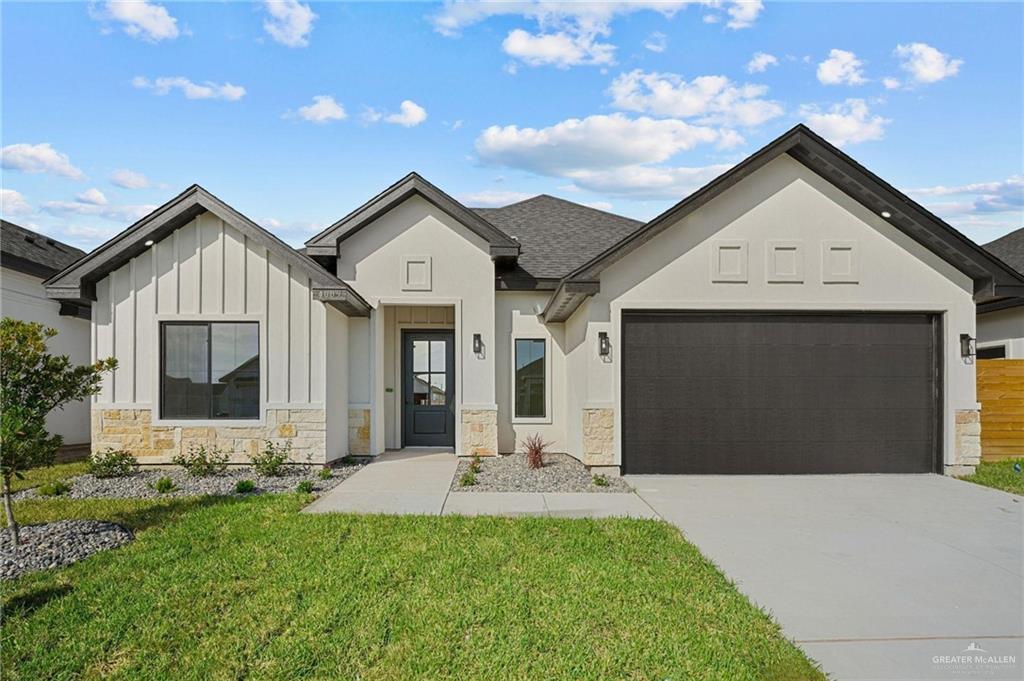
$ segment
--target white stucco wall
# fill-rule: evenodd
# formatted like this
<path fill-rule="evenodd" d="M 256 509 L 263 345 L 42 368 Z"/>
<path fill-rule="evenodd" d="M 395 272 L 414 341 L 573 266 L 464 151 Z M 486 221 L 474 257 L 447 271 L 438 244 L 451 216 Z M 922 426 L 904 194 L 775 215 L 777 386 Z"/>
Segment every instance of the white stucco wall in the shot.
<path fill-rule="evenodd" d="M 326 353 L 326 305 L 311 298 L 308 278 L 210 213 L 204 213 L 97 283 L 97 300 L 93 307 L 94 357 L 116 356 L 120 367 L 104 381 L 102 392 L 94 398 L 97 407 L 154 409 L 154 423 L 159 423 L 159 322 L 172 320 L 255 321 L 260 324 L 261 402 L 264 409 L 323 408 L 325 400 Z"/>
<path fill-rule="evenodd" d="M 388 328 L 385 309 L 390 305 L 441 306 L 453 308 L 456 333 L 456 410 L 495 409 L 494 268 L 486 241 L 420 197 L 411 197 L 343 242 L 338 263 L 337 275 L 351 285 L 375 308 L 369 321 L 355 320 L 350 325 L 352 381 L 350 388 L 350 403 L 366 400 L 372 407 L 372 451 L 380 454 L 386 446 L 395 445 L 392 426 L 389 443 L 385 404 L 385 338 Z M 406 257 L 429 258 L 431 271 L 429 286 L 415 290 L 403 285 L 404 261 Z M 481 333 L 485 350 L 479 357 L 471 351 L 473 333 Z M 456 417 L 456 443 L 460 443 L 460 419 Z M 362 367 L 366 367 L 366 385 L 362 381 Z"/>
<path fill-rule="evenodd" d="M 537 315 L 537 309 L 543 309 L 551 292 L 500 291 L 496 293 L 495 332 L 496 379 L 495 383 L 498 408 L 498 450 L 504 453 L 521 450 L 523 440 L 531 434 L 538 434 L 551 445 L 549 451 L 563 452 L 569 449 L 567 434 L 566 388 L 565 325 L 556 323 L 545 325 Z M 514 414 L 513 378 L 514 368 L 514 338 L 545 339 L 548 371 L 546 385 L 546 416 L 541 419 L 517 419 Z"/>
<path fill-rule="evenodd" d="M 975 333 L 975 313 L 972 281 L 793 159 L 782 156 L 665 231 L 601 273 L 601 292 L 577 311 L 566 325 L 570 390 L 569 409 L 574 414 L 587 405 L 615 405 L 615 445 L 617 461 L 621 463 L 621 410 L 619 406 L 619 345 L 621 313 L 623 309 L 917 311 L 940 313 L 945 337 L 944 376 L 945 403 L 943 444 L 947 463 L 953 463 L 955 410 L 976 408 L 974 367 L 959 358 L 959 333 Z M 767 283 L 766 252 L 769 240 L 793 240 L 802 248 L 803 283 Z M 822 283 L 822 243 L 831 239 L 854 243 L 858 262 L 857 283 Z M 747 282 L 712 283 L 712 249 L 722 240 L 746 244 Z M 601 362 L 596 351 L 597 332 L 609 331 L 613 346 L 612 362 Z M 576 416 L 569 417 L 571 446 L 578 446 Z M 576 393 L 585 384 L 585 394 Z"/>
<path fill-rule="evenodd" d="M 1024 359 L 1024 306 L 1001 310 L 978 315 L 977 320 L 977 347 L 986 347 L 1006 345 L 1006 359 Z"/>
<path fill-rule="evenodd" d="M 41 279 L 27 274 L 4 268 L 0 272 L 0 312 L 4 316 L 26 321 L 42 323 L 60 332 L 47 343 L 51 354 L 67 355 L 75 365 L 90 364 L 90 324 L 87 320 L 59 315 L 60 303 L 47 298 Z M 48 432 L 61 435 L 65 445 L 78 445 L 90 443 L 89 404 L 87 400 L 68 404 L 64 408 L 55 410 L 47 417 L 46 425 Z"/>

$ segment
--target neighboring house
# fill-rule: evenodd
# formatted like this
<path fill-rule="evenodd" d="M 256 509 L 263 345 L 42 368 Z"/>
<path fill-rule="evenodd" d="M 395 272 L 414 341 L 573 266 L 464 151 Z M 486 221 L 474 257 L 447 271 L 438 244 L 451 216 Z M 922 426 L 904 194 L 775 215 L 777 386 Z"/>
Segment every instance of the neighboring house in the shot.
<path fill-rule="evenodd" d="M 961 355 L 961 334 L 975 335 L 975 304 L 1024 293 L 1024 278 L 803 126 L 798 126 L 646 224 L 543 195 L 499 209 L 470 210 L 416 174 L 410 174 L 314 237 L 299 253 L 197 185 L 191 187 L 47 282 L 50 297 L 92 306 L 96 355 L 115 355 L 120 363 L 93 404 L 93 447 L 125 446 L 145 461 L 160 462 L 194 444 L 215 444 L 241 461 L 267 438 L 290 444 L 295 457 L 323 461 L 403 447 L 449 445 L 460 455 L 508 453 L 532 432 L 594 468 L 640 473 L 959 472 L 973 467 L 979 455 L 974 363 Z M 260 390 L 230 390 L 235 375 L 255 382 Z"/>
<path fill-rule="evenodd" d="M 0 223 L 0 288 L 0 312 L 5 316 L 27 321 L 40 322 L 60 332 L 47 345 L 53 353 L 68 355 L 75 364 L 86 364 L 90 362 L 90 311 L 88 303 L 62 303 L 47 297 L 43 281 L 57 273 L 86 254 L 83 251 L 2 219 Z M 47 431 L 62 435 L 66 449 L 87 446 L 90 440 L 90 427 L 89 402 L 83 401 L 69 404 L 52 412 L 47 419 Z"/>
<path fill-rule="evenodd" d="M 1007 297 L 979 304 L 977 310 L 977 347 L 978 357 L 982 359 L 1024 359 L 1024 297 Z M 986 250 L 1019 272 L 1024 274 L 1024 227 L 985 245 Z"/>

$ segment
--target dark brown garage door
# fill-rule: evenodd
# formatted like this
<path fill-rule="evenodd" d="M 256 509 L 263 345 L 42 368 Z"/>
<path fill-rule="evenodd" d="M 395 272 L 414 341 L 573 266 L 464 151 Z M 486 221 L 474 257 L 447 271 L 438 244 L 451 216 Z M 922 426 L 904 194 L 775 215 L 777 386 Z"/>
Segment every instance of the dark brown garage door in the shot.
<path fill-rule="evenodd" d="M 623 469 L 626 473 L 703 474 L 867 473 L 912 473 L 936 471 L 938 458 L 938 320 L 927 314 L 800 314 L 627 312 L 623 313 L 622 382 Z"/>

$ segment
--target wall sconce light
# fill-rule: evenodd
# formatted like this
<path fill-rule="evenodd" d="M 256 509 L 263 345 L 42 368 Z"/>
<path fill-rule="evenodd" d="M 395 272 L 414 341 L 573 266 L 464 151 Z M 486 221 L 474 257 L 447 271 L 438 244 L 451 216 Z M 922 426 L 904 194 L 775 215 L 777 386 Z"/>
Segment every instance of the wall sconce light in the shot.
<path fill-rule="evenodd" d="M 967 359 L 976 356 L 976 339 L 971 337 L 969 334 L 960 334 L 959 338 L 960 342 L 960 347 L 961 357 Z"/>
<path fill-rule="evenodd" d="M 602 357 L 609 357 L 611 352 L 611 347 L 608 333 L 603 331 L 598 333 L 599 348 L 599 355 Z"/>
<path fill-rule="evenodd" d="M 480 333 L 473 333 L 473 353 L 478 355 L 482 353 L 483 349 L 482 337 Z"/>

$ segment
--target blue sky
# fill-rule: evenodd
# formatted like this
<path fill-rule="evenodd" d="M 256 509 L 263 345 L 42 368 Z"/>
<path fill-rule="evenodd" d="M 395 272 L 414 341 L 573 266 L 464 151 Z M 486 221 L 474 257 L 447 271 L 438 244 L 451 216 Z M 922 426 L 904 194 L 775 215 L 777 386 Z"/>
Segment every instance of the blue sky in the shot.
<path fill-rule="evenodd" d="M 3 216 L 88 250 L 194 182 L 200 184 L 296 246 L 413 169 L 469 205 L 501 205 L 546 192 L 643 220 L 654 216 L 798 122 L 806 122 L 868 167 L 982 243 L 1024 225 L 1024 5 L 1017 3 L 771 3 L 747 2 L 402 4 L 305 3 L 290 0 L 270 3 L 45 2 L 1 4 Z"/>

